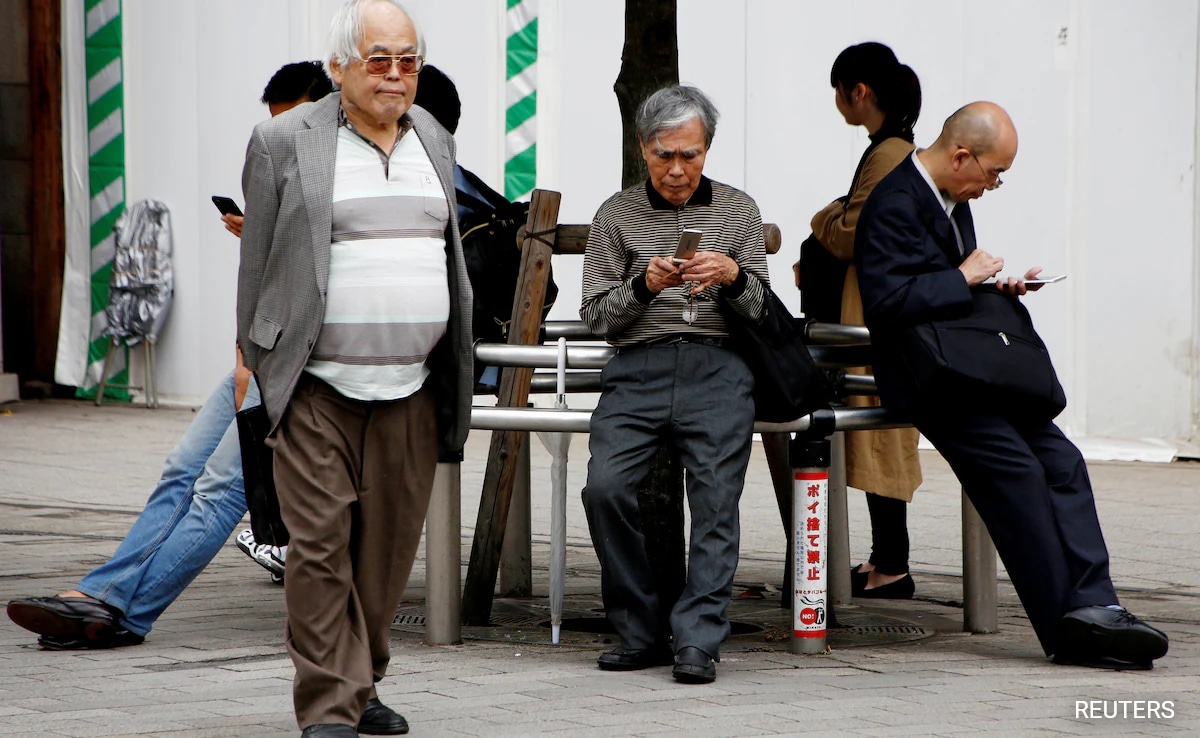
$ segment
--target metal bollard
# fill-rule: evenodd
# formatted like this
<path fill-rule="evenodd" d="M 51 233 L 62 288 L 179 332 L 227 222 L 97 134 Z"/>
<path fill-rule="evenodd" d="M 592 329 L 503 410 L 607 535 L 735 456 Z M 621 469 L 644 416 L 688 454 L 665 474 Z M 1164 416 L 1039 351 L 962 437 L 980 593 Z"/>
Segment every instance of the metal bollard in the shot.
<path fill-rule="evenodd" d="M 845 450 L 845 433 L 840 431 L 832 436 L 828 491 L 829 498 L 828 513 L 828 591 L 832 604 L 837 605 L 849 603 L 852 596 L 850 573 L 850 552 Z"/>
<path fill-rule="evenodd" d="M 978 513 L 964 491 L 962 495 L 963 571 L 964 631 L 975 633 L 993 633 L 998 631 L 997 595 L 997 571 L 995 546 Z"/>
<path fill-rule="evenodd" d="M 460 498 L 461 492 L 460 463 L 438 463 L 436 470 L 431 498 L 426 519 L 426 625 L 425 642 L 431 645 L 457 644 L 462 642 L 460 601 L 462 548 Z"/>
<path fill-rule="evenodd" d="M 830 456 L 830 440 L 823 438 L 814 440 L 799 437 L 790 442 L 789 459 L 794 472 L 792 509 L 793 561 L 794 578 L 792 604 L 793 631 L 789 646 L 791 653 L 810 654 L 824 653 L 826 649 L 826 625 L 828 609 L 827 577 L 828 559 L 828 491 Z"/>
<path fill-rule="evenodd" d="M 531 507 L 530 434 L 526 432 L 518 457 L 508 518 L 501 549 L 499 577 L 499 589 L 501 597 L 528 597 L 532 595 L 531 534 Z"/>

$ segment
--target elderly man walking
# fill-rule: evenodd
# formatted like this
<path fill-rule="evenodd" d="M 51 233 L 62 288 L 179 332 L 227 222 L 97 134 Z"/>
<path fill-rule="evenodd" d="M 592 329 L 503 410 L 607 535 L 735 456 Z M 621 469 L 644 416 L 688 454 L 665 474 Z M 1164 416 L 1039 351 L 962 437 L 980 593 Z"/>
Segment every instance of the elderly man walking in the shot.
<path fill-rule="evenodd" d="M 328 67 L 341 92 L 257 126 L 248 147 L 243 179 L 246 203 L 238 297 L 238 333 L 247 366 L 258 373 L 265 407 L 274 426 L 275 473 L 282 516 L 291 534 L 286 576 L 287 646 L 295 666 L 294 705 L 304 737 L 407 733 L 405 718 L 379 702 L 374 686 L 386 673 L 390 625 L 415 557 L 439 455 L 460 457 L 468 428 L 472 385 L 470 323 L 471 299 L 455 212 L 453 139 L 426 111 L 411 106 L 424 58 L 423 37 L 401 4 L 392 0 L 350 0 L 333 19 Z"/>
<path fill-rule="evenodd" d="M 620 646 L 599 656 L 600 669 L 624 671 L 669 664 L 674 650 L 674 678 L 687 683 L 712 683 L 721 642 L 730 634 L 727 614 L 739 549 L 738 505 L 750 454 L 754 409 L 751 397 L 753 378 L 745 363 L 723 344 L 728 334 L 716 301 L 724 300 L 742 316 L 760 316 L 768 283 L 761 218 L 755 202 L 741 191 L 702 176 L 718 117 L 715 107 L 699 89 L 676 85 L 659 90 L 641 104 L 635 124 L 650 178 L 611 197 L 599 208 L 591 226 L 584 265 L 581 317 L 591 330 L 618 348 L 603 372 L 603 391 L 591 421 L 588 479 L 582 495 L 592 539 L 602 567 L 602 591 L 607 618 L 620 636 Z M 663 439 L 677 448 L 687 472 L 691 527 L 688 579 L 678 602 L 659 601 L 639 528 L 636 490 Z M 702 232 L 696 254 L 677 264 L 671 259 L 684 229 Z M 670 610 L 670 634 L 659 632 L 660 609 Z"/>

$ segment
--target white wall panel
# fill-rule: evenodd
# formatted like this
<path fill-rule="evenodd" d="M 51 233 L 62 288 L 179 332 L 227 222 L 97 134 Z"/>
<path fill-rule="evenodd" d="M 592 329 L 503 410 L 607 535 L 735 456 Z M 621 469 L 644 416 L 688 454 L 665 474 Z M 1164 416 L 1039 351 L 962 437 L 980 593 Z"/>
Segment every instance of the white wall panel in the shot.
<path fill-rule="evenodd" d="M 784 250 L 770 260 L 772 282 L 790 305 L 799 308 L 790 270 L 812 213 L 845 191 L 867 139 L 861 129 L 847 127 L 834 108 L 828 73 L 836 53 L 852 43 L 879 39 L 920 75 L 925 96 L 917 144 L 931 143 L 945 117 L 966 101 L 989 98 L 1007 107 L 1018 127 L 1021 149 L 1004 188 L 973 204 L 981 247 L 1006 258 L 1009 274 L 1035 264 L 1071 277 L 1026 300 L 1054 356 L 1072 403 L 1061 421 L 1075 435 L 1190 437 L 1196 410 L 1197 263 L 1195 178 L 1198 0 L 1169 0 L 1140 4 L 1109 0 L 1014 0 L 1010 2 L 852 0 L 835 4 L 773 0 L 684 0 L 679 3 L 680 78 L 707 91 L 723 115 L 706 171 L 712 177 L 746 189 L 784 233 Z M 240 169 L 250 128 L 267 114 L 257 100 L 268 77 L 283 63 L 321 56 L 336 0 L 208 0 L 125 0 L 128 198 L 164 198 L 172 208 L 175 226 L 177 296 L 159 351 L 161 393 L 189 399 L 203 398 L 230 365 L 238 245 L 222 228 L 208 199 L 215 192 L 240 197 Z M 538 185 L 563 191 L 562 221 L 583 223 L 620 184 L 620 119 L 612 86 L 620 69 L 625 5 L 619 1 L 540 0 Z M 429 60 L 455 78 L 464 104 L 458 137 L 460 161 L 499 189 L 503 168 L 504 9 L 500 0 L 411 0 L 427 36 Z M 551 317 L 577 318 L 581 258 L 568 256 L 555 264 L 561 295 Z"/>

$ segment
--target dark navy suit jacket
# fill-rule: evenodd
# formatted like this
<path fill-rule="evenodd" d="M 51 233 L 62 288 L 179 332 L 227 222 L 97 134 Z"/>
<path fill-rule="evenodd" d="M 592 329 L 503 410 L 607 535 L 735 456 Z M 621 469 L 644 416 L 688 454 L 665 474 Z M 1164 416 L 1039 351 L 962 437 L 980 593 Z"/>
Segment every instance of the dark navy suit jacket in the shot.
<path fill-rule="evenodd" d="M 854 253 L 866 324 L 870 331 L 874 358 L 873 369 L 883 405 L 902 410 L 925 404 L 930 398 L 919 396 L 905 368 L 897 345 L 904 326 L 963 315 L 971 306 L 971 292 L 958 266 L 977 245 L 969 205 L 960 202 L 952 212 L 962 237 L 964 249 L 960 255 L 950 219 L 940 201 L 909 156 L 878 183 L 864 205 L 856 227 Z"/>

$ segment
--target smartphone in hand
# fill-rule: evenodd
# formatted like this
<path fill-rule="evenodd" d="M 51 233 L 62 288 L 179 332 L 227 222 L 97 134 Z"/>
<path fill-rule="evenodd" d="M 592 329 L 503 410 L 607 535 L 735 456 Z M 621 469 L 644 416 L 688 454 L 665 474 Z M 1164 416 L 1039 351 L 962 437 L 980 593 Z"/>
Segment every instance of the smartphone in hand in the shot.
<path fill-rule="evenodd" d="M 1038 278 L 1024 280 L 1026 285 L 1037 285 L 1057 283 L 1066 279 L 1068 275 L 1062 274 L 1064 275 L 1059 275 L 1047 277 L 1043 277 L 1039 276 Z"/>
<path fill-rule="evenodd" d="M 243 216 L 243 212 L 234 200 L 225 196 L 213 195 L 212 201 L 222 215 L 230 215 Z"/>
<path fill-rule="evenodd" d="M 1032 286 L 1057 283 L 1066 279 L 1068 275 L 1062 274 L 1063 275 L 1050 276 L 1024 280 L 1024 283 L 1028 286 Z M 993 277 L 984 281 L 983 284 L 1002 284 L 1007 282 L 1008 277 Z"/>
<path fill-rule="evenodd" d="M 702 232 L 694 229 L 688 229 L 683 231 L 680 235 L 679 243 L 672 259 L 673 264 L 679 264 L 694 258 L 700 242 Z"/>

